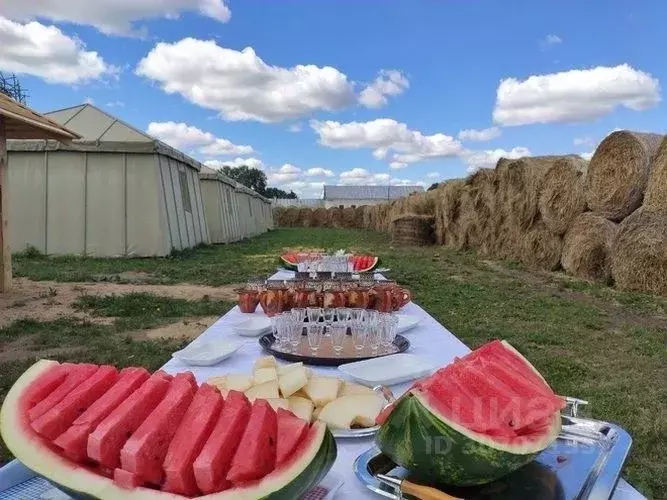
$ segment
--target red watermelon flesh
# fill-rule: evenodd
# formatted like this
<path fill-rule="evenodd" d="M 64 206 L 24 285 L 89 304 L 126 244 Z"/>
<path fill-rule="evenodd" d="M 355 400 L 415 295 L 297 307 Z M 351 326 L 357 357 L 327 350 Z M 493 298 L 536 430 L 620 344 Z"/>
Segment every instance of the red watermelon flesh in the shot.
<path fill-rule="evenodd" d="M 291 457 L 300 442 L 304 437 L 309 427 L 309 423 L 302 419 L 295 416 L 293 413 L 282 408 L 278 408 L 277 413 L 277 433 L 276 456 L 276 466 L 280 466 Z"/>
<path fill-rule="evenodd" d="M 160 485 L 163 476 L 162 465 L 170 442 L 176 431 L 192 400 L 196 390 L 196 386 L 193 375 L 189 372 L 175 375 L 164 398 L 131 436 L 120 451 L 121 468 L 137 475 L 143 480 L 154 485 Z"/>
<path fill-rule="evenodd" d="M 193 463 L 201 451 L 216 423 L 224 401 L 215 387 L 203 383 L 195 395 L 170 444 L 163 465 L 165 479 L 162 489 L 168 492 L 192 496 L 198 494 L 193 468 Z"/>
<path fill-rule="evenodd" d="M 194 462 L 193 469 L 197 487 L 205 494 L 216 493 L 232 486 L 226 478 L 233 457 L 237 450 L 250 416 L 251 406 L 245 395 L 237 391 L 230 391 L 225 401 L 219 418 L 201 452 Z"/>
<path fill-rule="evenodd" d="M 265 400 L 257 399 L 253 404 L 249 421 L 242 438 L 239 448 L 234 456 L 227 479 L 236 485 L 259 479 L 268 474 L 274 469 L 276 457 L 277 418 L 274 410 Z"/>
<path fill-rule="evenodd" d="M 120 450 L 131 435 L 141 424 L 152 410 L 164 396 L 170 384 L 164 372 L 156 372 L 138 389 L 127 398 L 102 421 L 88 437 L 87 452 L 89 458 L 108 468 L 115 469 L 120 464 Z"/>
<path fill-rule="evenodd" d="M 148 371 L 142 368 L 125 368 L 120 373 L 120 377 L 116 383 L 76 419 L 69 428 L 53 442 L 63 450 L 64 454 L 73 460 L 79 462 L 83 461 L 87 456 L 87 445 L 88 437 L 98 424 L 105 418 L 123 401 L 147 380 L 150 375 Z"/>
<path fill-rule="evenodd" d="M 144 485 L 144 482 L 138 475 L 123 469 L 119 468 L 114 470 L 113 478 L 115 483 L 119 486 L 130 490 L 138 487 Z"/>
<path fill-rule="evenodd" d="M 97 370 L 97 366 L 92 364 L 76 364 L 70 366 L 66 377 L 61 384 L 48 395 L 28 411 L 28 416 L 31 421 L 36 419 L 44 414 L 62 400 L 73 390 L 82 383 Z"/>
<path fill-rule="evenodd" d="M 118 377 L 118 370 L 112 366 L 100 366 L 94 374 L 77 387 L 56 405 L 31 423 L 33 429 L 41 435 L 52 440 L 64 432 L 72 423 L 78 417 L 116 382 Z"/>
<path fill-rule="evenodd" d="M 67 376 L 70 369 L 76 365 L 69 363 L 65 363 L 55 367 L 45 373 L 26 390 L 22 397 L 22 401 L 26 409 L 30 409 L 40 402 L 60 386 Z"/>

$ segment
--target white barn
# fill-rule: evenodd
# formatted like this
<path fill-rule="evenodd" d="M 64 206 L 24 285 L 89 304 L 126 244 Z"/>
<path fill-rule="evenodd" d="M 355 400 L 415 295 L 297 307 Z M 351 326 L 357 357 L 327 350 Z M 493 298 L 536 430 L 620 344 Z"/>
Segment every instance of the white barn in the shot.
<path fill-rule="evenodd" d="M 384 203 L 407 196 L 414 192 L 423 192 L 424 188 L 418 185 L 408 186 L 367 186 L 361 185 L 357 186 L 337 185 L 325 185 L 323 192 L 324 208 L 338 207 L 343 208 Z"/>
<path fill-rule="evenodd" d="M 199 179 L 200 163 L 90 104 L 85 104 L 45 114 L 50 118 L 82 136 L 83 140 L 67 143 L 49 140 L 8 141 L 9 158 L 8 181 L 10 197 L 9 210 L 11 220 L 10 243 L 13 252 L 18 252 L 31 245 L 46 254 L 62 255 L 69 254 L 102 257 L 135 256 L 165 256 L 174 249 L 179 250 L 210 242 L 204 211 Z"/>

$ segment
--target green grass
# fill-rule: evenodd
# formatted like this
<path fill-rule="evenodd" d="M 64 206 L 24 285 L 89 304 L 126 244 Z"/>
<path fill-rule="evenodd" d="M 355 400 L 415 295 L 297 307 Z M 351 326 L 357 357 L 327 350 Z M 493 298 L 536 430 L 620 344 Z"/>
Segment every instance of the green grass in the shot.
<path fill-rule="evenodd" d="M 590 402 L 589 415 L 618 423 L 632 434 L 634 443 L 624 474 L 631 483 L 650 498 L 659 498 L 667 488 L 664 451 L 667 447 L 667 383 L 667 298 L 629 293 L 572 279 L 562 274 L 529 272 L 516 263 L 491 263 L 480 260 L 472 253 L 450 251 L 441 247 L 394 249 L 385 235 L 366 231 L 322 229 L 283 229 L 242 243 L 202 248 L 170 258 L 125 260 L 19 257 L 15 262 L 16 274 L 32 278 L 67 281 L 109 279 L 127 271 L 148 273 L 151 280 L 168 283 L 190 282 L 214 285 L 242 282 L 249 276 L 272 273 L 278 262 L 277 256 L 284 247 L 297 246 L 321 247 L 331 249 L 350 248 L 379 254 L 383 265 L 392 269 L 388 275 L 409 287 L 415 295 L 415 301 L 473 349 L 494 337 L 507 339 L 537 367 L 558 393 L 582 398 Z M 123 316 L 123 312 L 134 311 L 130 321 L 163 321 L 166 310 L 206 309 L 208 305 L 185 305 L 136 296 L 113 300 L 84 297 L 79 304 L 100 315 Z M 120 347 L 104 356 L 120 364 L 141 364 L 140 359 L 152 367 L 168 359 L 169 348 L 153 352 L 144 344 L 124 348 L 137 353 L 131 362 L 120 356 Z M 23 366 L 8 367 L 9 378 L 17 376 Z M 86 360 L 87 353 L 76 354 Z M 87 335 L 96 339 L 94 330 Z"/>

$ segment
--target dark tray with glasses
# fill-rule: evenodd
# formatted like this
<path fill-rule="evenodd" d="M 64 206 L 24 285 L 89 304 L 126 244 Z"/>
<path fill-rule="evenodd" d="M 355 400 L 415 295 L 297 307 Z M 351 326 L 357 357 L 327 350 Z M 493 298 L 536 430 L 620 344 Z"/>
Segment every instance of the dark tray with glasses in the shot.
<path fill-rule="evenodd" d="M 311 350 L 305 334 L 299 345 L 295 349 L 288 345 L 278 345 L 273 334 L 266 334 L 259 339 L 259 343 L 262 348 L 276 357 L 291 362 L 303 362 L 304 364 L 326 366 L 337 366 L 348 363 L 405 352 L 410 346 L 409 341 L 401 335 L 397 335 L 389 348 L 380 348 L 374 352 L 369 347 L 359 350 L 355 349 L 351 335 L 347 334 L 340 354 L 335 352 L 330 341 L 326 338 L 323 339 L 316 353 Z"/>

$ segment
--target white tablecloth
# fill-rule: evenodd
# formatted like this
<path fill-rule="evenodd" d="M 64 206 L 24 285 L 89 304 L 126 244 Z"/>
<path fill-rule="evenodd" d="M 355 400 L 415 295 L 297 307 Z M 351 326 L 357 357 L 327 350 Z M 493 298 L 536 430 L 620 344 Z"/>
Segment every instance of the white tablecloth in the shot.
<path fill-rule="evenodd" d="M 241 373 L 250 373 L 257 358 L 262 352 L 256 338 L 239 337 L 232 329 L 232 324 L 248 318 L 235 307 L 212 325 L 192 343 L 197 343 L 227 337 L 245 340 L 243 348 L 230 358 L 213 367 L 192 367 L 172 358 L 163 368 L 166 372 L 173 373 L 191 370 L 200 383 L 211 377 L 232 372 Z M 420 307 L 414 303 L 410 303 L 401 310 L 402 314 L 417 316 L 421 319 L 419 325 L 405 334 L 411 343 L 410 352 L 423 357 L 437 367 L 450 363 L 455 357 L 464 355 L 471 350 Z M 344 478 L 345 483 L 335 498 L 376 500 L 380 497 L 366 489 L 357 479 L 352 469 L 352 464 L 357 457 L 373 445 L 372 437 L 366 439 L 338 440 L 338 457 L 332 470 Z M 645 498 L 627 483 L 621 479 L 612 500 L 637 500 Z M 344 377 L 335 367 L 311 367 L 316 372 L 324 375 Z M 397 397 L 408 389 L 411 383 L 406 383 L 390 387 Z M 289 273 L 279 272 L 270 279 L 286 279 L 291 277 Z M 258 307 L 257 315 L 263 314 Z"/>

